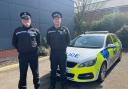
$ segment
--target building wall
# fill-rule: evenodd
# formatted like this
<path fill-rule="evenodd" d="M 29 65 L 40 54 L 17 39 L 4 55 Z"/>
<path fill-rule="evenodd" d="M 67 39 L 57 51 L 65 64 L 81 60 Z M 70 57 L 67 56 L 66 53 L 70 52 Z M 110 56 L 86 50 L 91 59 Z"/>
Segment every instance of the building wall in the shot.
<path fill-rule="evenodd" d="M 19 13 L 23 11 L 27 11 L 31 13 L 32 15 L 32 19 L 34 27 L 35 26 L 39 29 L 40 29 L 42 36 L 44 36 L 45 37 L 47 29 L 51 26 L 52 26 L 52 22 L 51 13 L 54 11 L 58 11 L 62 12 L 63 16 L 63 25 L 66 25 L 71 31 L 71 33 L 73 28 L 74 10 L 74 5 L 72 1 L 70 0 L 37 0 L 0 0 L 0 50 L 8 49 L 13 48 L 11 42 L 12 36 L 14 29 L 21 25 L 20 22 Z"/>

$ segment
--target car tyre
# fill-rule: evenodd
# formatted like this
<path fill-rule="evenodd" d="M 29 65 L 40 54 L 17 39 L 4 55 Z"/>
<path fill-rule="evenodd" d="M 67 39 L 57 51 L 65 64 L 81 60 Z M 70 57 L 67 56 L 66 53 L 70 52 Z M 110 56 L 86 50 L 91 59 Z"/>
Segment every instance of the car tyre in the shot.
<path fill-rule="evenodd" d="M 119 58 L 118 57 L 117 61 L 120 62 L 122 57 L 122 53 L 121 51 Z"/>
<path fill-rule="evenodd" d="M 107 71 L 107 67 L 106 63 L 103 63 L 100 69 L 100 72 L 98 78 L 98 82 L 102 83 L 105 79 Z"/>

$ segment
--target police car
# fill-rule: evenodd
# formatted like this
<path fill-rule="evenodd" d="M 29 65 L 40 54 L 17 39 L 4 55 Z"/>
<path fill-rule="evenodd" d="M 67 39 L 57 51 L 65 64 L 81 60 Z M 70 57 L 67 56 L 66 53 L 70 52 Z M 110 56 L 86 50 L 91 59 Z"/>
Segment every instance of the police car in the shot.
<path fill-rule="evenodd" d="M 121 60 L 121 58 L 122 50 L 121 52 L 122 46 L 121 42 L 115 34 L 107 32 L 108 31 L 89 31 L 91 32 L 86 32 L 86 33 L 79 36 L 72 40 L 70 45 L 67 49 L 67 76 L 68 80 L 74 81 L 77 82 L 89 82 L 97 80 L 100 82 L 103 82 L 105 78 L 106 74 L 106 73 L 111 66 L 117 61 Z"/>

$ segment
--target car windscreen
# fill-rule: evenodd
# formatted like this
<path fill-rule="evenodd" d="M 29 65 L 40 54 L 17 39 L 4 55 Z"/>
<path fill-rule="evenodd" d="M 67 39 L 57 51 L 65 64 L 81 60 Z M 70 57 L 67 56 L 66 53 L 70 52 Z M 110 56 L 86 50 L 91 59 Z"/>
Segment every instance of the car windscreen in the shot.
<path fill-rule="evenodd" d="M 87 48 L 102 48 L 104 43 L 104 40 L 105 36 L 81 36 L 77 37 L 71 41 L 70 46 L 74 47 Z"/>

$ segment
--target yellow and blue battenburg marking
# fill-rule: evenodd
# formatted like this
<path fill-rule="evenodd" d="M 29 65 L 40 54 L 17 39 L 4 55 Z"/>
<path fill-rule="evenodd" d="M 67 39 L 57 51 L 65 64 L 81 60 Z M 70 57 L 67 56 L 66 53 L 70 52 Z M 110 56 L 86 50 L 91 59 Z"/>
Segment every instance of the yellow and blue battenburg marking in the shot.
<path fill-rule="evenodd" d="M 107 49 L 105 49 L 101 51 L 102 56 L 103 56 L 107 61 L 109 57 L 109 53 Z"/>

